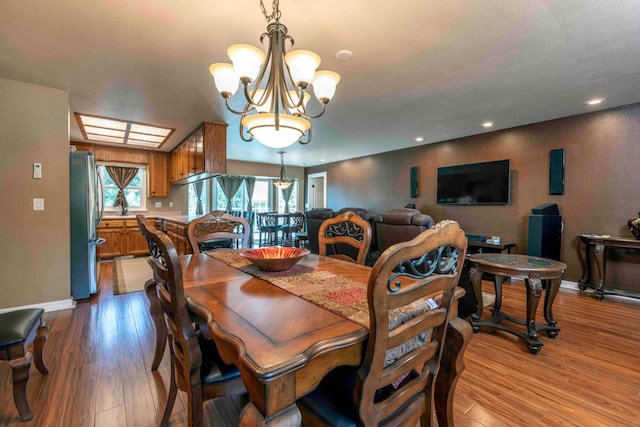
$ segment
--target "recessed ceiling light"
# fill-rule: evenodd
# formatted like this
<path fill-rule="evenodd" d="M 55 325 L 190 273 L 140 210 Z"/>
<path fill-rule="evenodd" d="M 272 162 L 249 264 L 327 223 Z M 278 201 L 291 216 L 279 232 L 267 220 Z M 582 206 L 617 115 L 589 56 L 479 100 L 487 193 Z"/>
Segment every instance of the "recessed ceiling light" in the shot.
<path fill-rule="evenodd" d="M 423 142 L 424 140 L 424 138 L 422 137 L 418 137 L 414 138 L 414 141 L 419 142 Z"/>
<path fill-rule="evenodd" d="M 605 101 L 605 98 L 594 98 L 585 102 L 584 104 L 588 106 L 593 106 L 598 105 Z"/>
<path fill-rule="evenodd" d="M 487 122 L 482 123 L 482 126 L 485 128 L 489 128 L 493 127 L 494 123 L 495 122 L 491 122 L 487 121 Z"/>
<path fill-rule="evenodd" d="M 340 60 L 341 61 L 346 61 L 351 59 L 353 55 L 353 53 L 349 50 L 341 50 L 336 53 L 336 59 Z"/>
<path fill-rule="evenodd" d="M 319 159 L 320 162 L 324 162 L 327 161 L 323 158 Z"/>
<path fill-rule="evenodd" d="M 345 156 L 341 154 L 338 154 L 337 156 L 338 158 L 342 158 Z"/>

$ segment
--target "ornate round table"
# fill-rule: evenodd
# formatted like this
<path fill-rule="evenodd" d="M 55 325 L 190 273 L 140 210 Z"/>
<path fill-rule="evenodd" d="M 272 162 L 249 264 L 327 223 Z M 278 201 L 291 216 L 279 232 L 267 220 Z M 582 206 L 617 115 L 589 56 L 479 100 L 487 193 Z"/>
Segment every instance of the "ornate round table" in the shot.
<path fill-rule="evenodd" d="M 556 325 L 552 312 L 552 306 L 560 287 L 562 275 L 567 266 L 563 263 L 549 259 L 533 256 L 512 254 L 486 253 L 481 253 L 468 256 L 472 266 L 470 271 L 476 302 L 476 312 L 472 314 L 472 326 L 475 333 L 479 332 L 481 328 L 499 329 L 517 335 L 526 341 L 531 354 L 537 354 L 543 345 L 539 338 L 539 332 L 544 331 L 550 338 L 555 338 L 560 330 Z M 511 316 L 501 311 L 502 285 L 505 276 L 524 278 L 527 295 L 526 302 L 526 320 Z M 483 301 L 482 296 L 482 276 L 484 272 L 496 275 L 494 281 L 496 297 L 491 318 L 482 320 Z M 547 324 L 536 324 L 535 315 L 545 281 L 544 316 Z M 526 333 L 501 323 L 504 320 L 526 326 Z"/>

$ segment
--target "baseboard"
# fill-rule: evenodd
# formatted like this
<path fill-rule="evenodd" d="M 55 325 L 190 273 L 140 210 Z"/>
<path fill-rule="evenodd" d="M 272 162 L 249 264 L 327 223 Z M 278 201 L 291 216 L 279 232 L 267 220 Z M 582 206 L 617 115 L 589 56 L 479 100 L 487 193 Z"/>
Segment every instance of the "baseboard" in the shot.
<path fill-rule="evenodd" d="M 70 298 L 66 300 L 53 301 L 47 302 L 16 307 L 0 308 L 0 314 L 3 313 L 22 309 L 37 308 L 43 308 L 46 312 L 50 312 L 67 309 L 75 308 L 76 302 Z"/>

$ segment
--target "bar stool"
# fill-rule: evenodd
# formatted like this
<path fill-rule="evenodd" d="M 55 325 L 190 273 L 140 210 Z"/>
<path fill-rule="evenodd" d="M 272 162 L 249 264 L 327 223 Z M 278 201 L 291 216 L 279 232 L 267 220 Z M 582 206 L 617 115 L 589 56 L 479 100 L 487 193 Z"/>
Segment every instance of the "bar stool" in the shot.
<path fill-rule="evenodd" d="M 48 374 L 48 370 L 43 357 L 43 350 L 49 328 L 47 324 L 42 320 L 43 309 L 39 308 L 12 311 L 0 314 L 0 360 L 8 360 L 13 373 L 13 391 L 14 401 L 22 421 L 32 420 L 33 415 L 27 397 L 26 388 L 29 377 L 29 372 L 33 358 L 32 353 L 28 351 L 28 345 L 33 342 L 33 349 L 35 356 L 35 365 L 42 374 Z"/>

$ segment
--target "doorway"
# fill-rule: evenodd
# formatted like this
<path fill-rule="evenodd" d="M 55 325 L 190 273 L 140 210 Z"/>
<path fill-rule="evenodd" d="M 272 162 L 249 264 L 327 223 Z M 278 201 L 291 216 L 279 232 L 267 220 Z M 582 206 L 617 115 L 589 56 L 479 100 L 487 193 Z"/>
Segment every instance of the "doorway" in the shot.
<path fill-rule="evenodd" d="M 326 207 L 326 172 L 319 173 L 309 174 L 307 178 L 308 188 L 307 187 L 308 201 L 308 209 L 322 208 Z"/>

